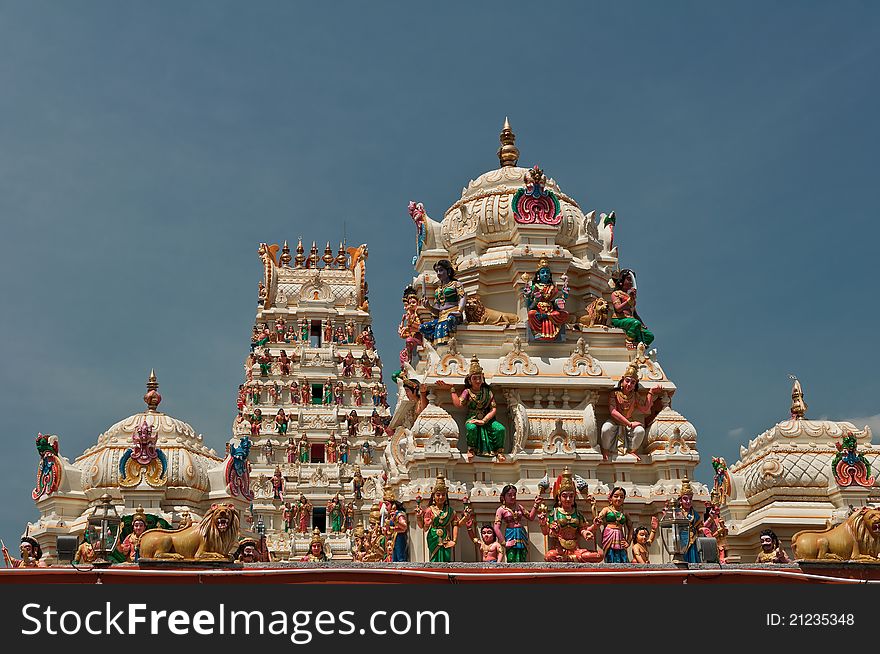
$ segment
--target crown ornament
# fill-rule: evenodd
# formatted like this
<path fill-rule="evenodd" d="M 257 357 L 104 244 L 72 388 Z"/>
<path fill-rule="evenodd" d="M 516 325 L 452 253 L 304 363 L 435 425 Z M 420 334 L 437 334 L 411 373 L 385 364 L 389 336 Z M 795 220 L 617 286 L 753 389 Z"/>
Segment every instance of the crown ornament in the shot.
<path fill-rule="evenodd" d="M 694 494 L 687 474 L 685 474 L 684 478 L 683 478 L 680 491 L 680 495 L 683 496 L 687 495 L 692 496 Z"/>
<path fill-rule="evenodd" d="M 483 369 L 480 364 L 478 357 L 475 355 L 473 355 L 470 364 L 468 375 L 483 374 Z"/>

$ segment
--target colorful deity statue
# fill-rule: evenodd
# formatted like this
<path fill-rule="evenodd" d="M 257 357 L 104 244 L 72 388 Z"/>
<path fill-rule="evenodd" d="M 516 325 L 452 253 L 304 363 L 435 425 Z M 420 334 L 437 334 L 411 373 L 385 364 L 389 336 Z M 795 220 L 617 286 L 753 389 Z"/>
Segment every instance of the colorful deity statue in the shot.
<path fill-rule="evenodd" d="M 153 426 L 144 418 L 132 436 L 133 447 L 126 450 L 122 455 L 119 462 L 120 486 L 128 488 L 134 487 L 144 480 L 150 485 L 156 487 L 164 484 L 168 465 L 165 453 L 157 447 L 158 434 L 153 432 Z"/>
<path fill-rule="evenodd" d="M 533 506 L 530 512 L 526 512 L 522 505 L 517 502 L 517 490 L 515 485 L 509 484 L 503 487 L 500 498 L 501 504 L 496 511 L 494 523 L 494 528 L 498 543 L 503 545 L 506 552 L 506 560 L 510 563 L 528 562 L 528 535 L 525 525 L 525 520 L 534 520 L 537 512 L 537 501 Z"/>
<path fill-rule="evenodd" d="M 417 523 L 426 533 L 427 548 L 429 553 L 428 560 L 432 562 L 448 562 L 452 561 L 458 533 L 458 516 L 449 504 L 448 497 L 448 489 L 443 476 L 438 476 L 431 493 L 431 498 L 427 507 L 422 509 L 420 496 L 416 497 L 417 504 L 416 511 Z"/>
<path fill-rule="evenodd" d="M 838 485 L 843 487 L 852 486 L 861 486 L 869 489 L 874 486 L 875 478 L 871 473 L 870 463 L 864 455 L 858 452 L 858 444 L 854 435 L 850 432 L 839 442 L 835 443 L 837 451 L 832 461 L 832 467 L 835 479 Z"/>
<path fill-rule="evenodd" d="M 706 507 L 702 525 L 700 531 L 702 536 L 715 538 L 718 550 L 719 559 L 719 563 L 723 564 L 727 562 L 727 555 L 728 549 L 727 540 L 728 530 L 723 519 L 721 517 L 721 511 L 720 496 L 713 491 L 710 496 L 711 500 Z"/>
<path fill-rule="evenodd" d="M 263 445 L 263 452 L 266 464 L 271 464 L 273 460 L 274 456 L 274 445 L 271 439 L 267 438 Z"/>
<path fill-rule="evenodd" d="M 423 342 L 423 336 L 420 330 L 420 319 L 418 315 L 419 304 L 416 290 L 411 285 L 404 290 L 402 301 L 405 309 L 398 327 L 398 334 L 405 342 L 404 347 L 401 351 L 399 357 L 402 370 L 406 364 L 412 363 L 418 348 Z"/>
<path fill-rule="evenodd" d="M 346 378 L 351 378 L 354 374 L 355 360 L 351 351 L 350 350 L 342 360 L 342 376 Z"/>
<path fill-rule="evenodd" d="M 83 542 L 79 545 L 73 561 L 76 565 L 90 564 L 94 563 L 98 557 L 97 553 L 94 547 L 90 542 L 88 532 L 86 532 L 83 538 Z"/>
<path fill-rule="evenodd" d="M 484 562 L 503 563 L 505 559 L 505 549 L 498 541 L 497 534 L 492 525 L 484 524 L 480 530 L 480 538 L 473 538 L 474 542 L 480 550 L 481 560 Z M 508 554 L 507 562 L 511 561 Z"/>
<path fill-rule="evenodd" d="M 62 468 L 59 457 L 58 436 L 38 434 L 36 441 L 36 446 L 40 459 L 37 470 L 36 485 L 32 492 L 32 499 L 37 500 L 43 496 L 48 496 L 57 491 L 61 480 Z M 153 449 L 154 457 L 157 450 Z"/>
<path fill-rule="evenodd" d="M 702 532 L 703 521 L 699 513 L 693 505 L 693 492 L 689 479 L 685 476 L 682 483 L 678 500 L 681 516 L 688 521 L 688 529 L 680 531 L 681 546 L 684 551 L 683 560 L 689 563 L 699 563 L 699 554 L 696 541 Z"/>
<path fill-rule="evenodd" d="M 256 563 L 260 561 L 259 543 L 251 537 L 240 537 L 238 546 L 233 556 L 234 563 Z"/>
<path fill-rule="evenodd" d="M 346 341 L 349 344 L 354 344 L 355 340 L 356 326 L 353 320 L 346 321 L 345 327 Z"/>
<path fill-rule="evenodd" d="M 301 494 L 296 506 L 296 508 L 298 519 L 298 529 L 299 533 L 304 534 L 308 533 L 309 525 L 312 514 L 312 505 L 304 494 Z"/>
<path fill-rule="evenodd" d="M 49 566 L 42 560 L 42 550 L 37 540 L 29 536 L 23 536 L 20 542 L 20 550 L 21 558 L 11 557 L 5 545 L 1 546 L 6 568 L 44 568 Z"/>
<path fill-rule="evenodd" d="M 401 370 L 392 375 L 392 381 L 397 384 L 398 380 L 402 380 L 406 398 L 415 404 L 415 415 L 418 416 L 426 407 L 428 403 L 427 392 L 428 390 L 426 385 L 422 384 L 417 380 L 410 380 L 405 371 Z"/>
<path fill-rule="evenodd" d="M 412 260 L 412 264 L 415 265 L 422 251 L 426 237 L 427 229 L 427 215 L 423 204 L 419 202 L 410 201 L 408 205 L 408 211 L 417 229 L 416 246 L 416 254 Z"/>
<path fill-rule="evenodd" d="M 285 321 L 283 317 L 279 316 L 275 321 L 275 326 L 276 342 L 285 342 Z"/>
<path fill-rule="evenodd" d="M 274 360 L 268 348 L 264 348 L 263 352 L 257 358 L 260 368 L 260 373 L 264 378 L 270 374 L 273 361 Z"/>
<path fill-rule="evenodd" d="M 293 324 L 289 324 L 286 331 L 285 336 L 285 341 L 288 343 L 294 344 L 298 342 L 298 338 L 299 336 L 297 328 Z"/>
<path fill-rule="evenodd" d="M 251 467 L 248 458 L 252 442 L 246 433 L 239 438 L 233 438 L 227 443 L 228 449 L 228 456 L 225 469 L 225 478 L 229 492 L 234 496 L 240 495 L 246 499 L 253 499 L 254 495 L 250 488 L 250 479 L 249 475 Z"/>
<path fill-rule="evenodd" d="M 147 530 L 147 517 L 142 506 L 138 506 L 131 523 L 132 528 L 132 532 L 126 536 L 124 540 L 118 544 L 117 549 L 122 553 L 125 558 L 126 562 L 133 563 L 138 561 L 139 557 L 139 545 L 140 539 Z"/>
<path fill-rule="evenodd" d="M 310 463 L 310 446 L 308 438 L 305 432 L 304 432 L 301 437 L 298 448 L 299 456 L 299 463 Z"/>
<path fill-rule="evenodd" d="M 282 513 L 282 519 L 285 533 L 290 532 L 294 527 L 296 520 L 296 511 L 289 501 L 285 501 Z"/>
<path fill-rule="evenodd" d="M 424 337 L 436 345 L 445 344 L 463 321 L 464 311 L 467 301 L 467 296 L 462 284 L 455 279 L 455 271 L 450 262 L 444 259 L 434 264 L 434 270 L 438 277 L 439 282 L 434 294 L 434 303 L 430 302 L 428 298 L 424 298 L 424 303 L 436 317 L 429 321 L 421 324 L 419 328 Z"/>
<path fill-rule="evenodd" d="M 344 390 L 345 388 L 343 382 L 339 381 L 335 384 L 333 393 L 334 395 L 334 401 L 337 406 L 342 406 L 344 403 Z"/>
<path fill-rule="evenodd" d="M 284 500 L 284 496 L 285 480 L 283 475 L 279 466 L 276 466 L 271 482 L 273 493 L 273 499 Z"/>
<path fill-rule="evenodd" d="M 333 341 L 333 335 L 334 331 L 332 323 L 328 318 L 323 321 L 323 337 L 324 343 L 328 344 Z"/>
<path fill-rule="evenodd" d="M 712 457 L 712 465 L 714 472 L 712 493 L 718 495 L 718 505 L 723 507 L 731 493 L 731 479 L 725 459 L 722 457 Z"/>
<path fill-rule="evenodd" d="M 345 506 L 344 499 L 337 493 L 335 496 L 331 497 L 326 506 L 326 513 L 330 528 L 330 532 L 335 533 L 339 533 L 343 531 L 344 525 L 344 516 Z"/>
<path fill-rule="evenodd" d="M 372 370 L 374 362 L 367 354 L 365 350 L 360 359 L 361 369 L 361 375 L 366 379 L 372 379 Z"/>
<path fill-rule="evenodd" d="M 370 465 L 372 461 L 372 445 L 368 440 L 364 440 L 361 446 L 361 461 L 363 465 Z"/>
<path fill-rule="evenodd" d="M 252 351 L 257 347 L 262 347 L 269 343 L 271 334 L 267 325 L 263 324 L 258 330 L 255 325 L 254 332 L 255 339 L 252 343 Z"/>
<path fill-rule="evenodd" d="M 363 500 L 363 488 L 365 481 L 361 472 L 360 466 L 355 465 L 352 480 L 353 494 L 355 500 Z"/>
<path fill-rule="evenodd" d="M 338 444 L 334 434 L 331 433 L 325 448 L 325 458 L 327 463 L 338 463 Z"/>
<path fill-rule="evenodd" d="M 360 419 L 356 410 L 352 409 L 349 413 L 346 418 L 347 434 L 350 439 L 354 440 L 357 436 Z"/>
<path fill-rule="evenodd" d="M 764 529 L 760 535 L 760 542 L 761 550 L 758 554 L 756 561 L 758 563 L 789 563 L 790 559 L 780 544 L 779 540 L 775 533 L 770 529 Z"/>
<path fill-rule="evenodd" d="M 289 437 L 287 442 L 286 449 L 286 459 L 287 463 L 296 463 L 298 456 L 298 446 L 292 437 Z"/>
<path fill-rule="evenodd" d="M 468 461 L 472 460 L 474 456 L 495 456 L 499 462 L 505 461 L 504 450 L 506 431 L 503 425 L 495 419 L 497 408 L 493 392 L 485 382 L 482 368 L 475 354 L 471 360 L 469 371 L 464 380 L 465 389 L 459 394 L 443 380 L 437 381 L 437 387 L 450 388 L 452 402 L 457 408 L 465 407 L 467 411 L 466 426 L 468 449 Z"/>
<path fill-rule="evenodd" d="M 388 395 L 386 386 L 384 384 L 380 384 L 379 389 L 379 403 L 381 407 L 389 408 L 388 400 L 387 397 Z"/>
<path fill-rule="evenodd" d="M 595 540 L 595 531 L 598 524 L 597 520 L 587 518 L 579 511 L 576 502 L 577 486 L 567 467 L 561 476 L 556 479 L 553 489 L 554 504 L 542 524 L 542 533 L 548 537 L 548 546 L 545 556 L 545 562 L 571 562 L 588 563 L 599 562 L 604 559 L 604 551 L 600 548 L 596 551 L 579 547 L 578 538 L 582 537 L 586 541 Z M 587 499 L 595 511 L 595 500 L 588 494 Z"/>
<path fill-rule="evenodd" d="M 262 414 L 261 409 L 255 408 L 249 420 L 250 424 L 250 432 L 252 436 L 258 436 L 260 433 L 262 425 Z"/>
<path fill-rule="evenodd" d="M 385 559 L 392 562 L 405 562 L 409 560 L 408 551 L 408 521 L 403 504 L 396 500 L 393 489 L 386 485 L 383 494 L 383 498 L 380 508 L 380 528 L 386 533 L 386 540 L 385 545 L 386 553 L 390 551 L 390 556 Z"/>
<path fill-rule="evenodd" d="M 649 548 L 653 543 L 655 539 L 657 530 L 659 526 L 659 522 L 656 516 L 652 516 L 650 531 L 647 526 L 641 525 L 637 526 L 633 533 L 633 538 L 632 553 L 633 563 L 646 564 L 650 563 Z"/>
<path fill-rule="evenodd" d="M 319 529 L 315 527 L 312 533 L 312 538 L 309 547 L 309 554 L 301 558 L 301 561 L 306 562 L 325 562 L 329 560 L 325 548 L 325 541 Z"/>
<path fill-rule="evenodd" d="M 346 342 L 345 331 L 343 326 L 340 325 L 335 328 L 334 333 L 334 337 L 333 339 L 336 344 L 345 344 Z"/>
<path fill-rule="evenodd" d="M 638 343 L 644 343 L 646 347 L 652 343 L 655 337 L 646 327 L 636 309 L 636 295 L 637 291 L 635 273 L 629 269 L 621 269 L 617 275 L 612 276 L 612 283 L 614 287 L 611 296 L 611 302 L 613 309 L 613 316 L 610 321 L 612 326 L 622 329 L 626 334 L 628 347 L 635 348 Z"/>
<path fill-rule="evenodd" d="M 350 447 L 349 443 L 348 438 L 344 433 L 339 444 L 338 451 L 339 462 L 343 464 L 348 464 L 349 460 L 349 453 Z"/>
<path fill-rule="evenodd" d="M 609 406 L 611 419 L 602 425 L 600 440 L 603 457 L 605 460 L 621 446 L 623 452 L 632 454 L 639 460 L 638 452 L 644 443 L 646 435 L 646 422 L 652 411 L 653 405 L 662 390 L 658 385 L 650 389 L 644 401 L 640 401 L 639 366 L 633 361 L 627 368 L 614 390 L 609 395 Z M 641 420 L 638 414 L 642 414 Z"/>
<path fill-rule="evenodd" d="M 360 407 L 362 406 L 363 399 L 363 390 L 358 382 L 352 390 L 352 395 L 354 402 L 355 406 Z"/>
<path fill-rule="evenodd" d="M 287 434 L 287 432 L 289 421 L 287 416 L 283 408 L 280 408 L 277 413 L 275 417 L 275 422 L 276 430 L 279 436 L 283 436 Z"/>
<path fill-rule="evenodd" d="M 289 396 L 291 404 L 296 405 L 300 404 L 300 390 L 298 382 L 295 379 L 291 381 L 289 388 Z"/>
<path fill-rule="evenodd" d="M 301 399 L 303 405 L 307 405 L 311 403 L 311 389 L 308 380 L 304 380 L 300 385 Z"/>
<path fill-rule="evenodd" d="M 303 345 L 308 345 L 309 341 L 310 324 L 308 320 L 304 319 L 300 319 L 300 339 Z"/>
<path fill-rule="evenodd" d="M 569 313 L 565 308 L 565 303 L 569 293 L 568 280 L 566 275 L 560 276 L 561 286 L 557 287 L 553 280 L 552 272 L 546 259 L 542 259 L 532 280 L 525 283 L 522 291 L 527 311 L 528 323 L 530 330 L 530 340 L 541 342 L 554 342 L 560 340 L 564 333 L 564 326 L 568 321 Z"/>
<path fill-rule="evenodd" d="M 598 519 L 602 528 L 602 548 L 605 553 L 605 563 L 628 563 L 628 550 L 630 543 L 630 537 L 631 529 L 627 517 L 622 509 L 626 494 L 625 488 L 614 487 L 608 495 L 609 505 L 605 507 L 599 512 Z"/>
<path fill-rule="evenodd" d="M 326 380 L 323 386 L 323 404 L 328 406 L 333 404 L 333 387 L 330 381 Z"/>
<path fill-rule="evenodd" d="M 374 407 L 378 407 L 380 404 L 380 386 L 378 383 L 374 383 L 370 388 L 371 392 L 372 403 Z"/>
<path fill-rule="evenodd" d="M 287 354 L 285 350 L 281 350 L 280 352 L 278 361 L 279 363 L 281 374 L 286 376 L 290 374 L 291 359 Z"/>
<path fill-rule="evenodd" d="M 252 405 L 260 404 L 261 400 L 262 388 L 260 383 L 255 381 L 256 382 L 252 382 L 251 389 L 251 401 Z"/>

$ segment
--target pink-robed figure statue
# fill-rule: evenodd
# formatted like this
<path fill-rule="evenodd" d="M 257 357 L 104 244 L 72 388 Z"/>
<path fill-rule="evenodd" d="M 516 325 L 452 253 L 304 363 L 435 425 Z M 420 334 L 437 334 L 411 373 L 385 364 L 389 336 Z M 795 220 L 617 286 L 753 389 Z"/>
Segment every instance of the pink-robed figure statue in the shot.
<path fill-rule="evenodd" d="M 553 488 L 554 505 L 542 522 L 542 533 L 548 537 L 548 548 L 545 555 L 545 562 L 571 562 L 586 563 L 601 562 L 604 558 L 604 551 L 600 548 L 596 551 L 579 547 L 578 538 L 581 537 L 585 540 L 595 540 L 596 520 L 586 518 L 578 509 L 576 502 L 577 486 L 567 467 L 563 474 L 558 477 Z M 595 500 L 588 495 L 591 505 L 595 505 Z"/>

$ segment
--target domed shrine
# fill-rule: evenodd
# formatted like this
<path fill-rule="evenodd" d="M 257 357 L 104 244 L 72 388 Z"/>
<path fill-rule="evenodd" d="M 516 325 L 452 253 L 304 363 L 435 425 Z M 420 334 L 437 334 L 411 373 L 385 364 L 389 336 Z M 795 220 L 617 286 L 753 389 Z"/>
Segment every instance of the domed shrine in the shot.
<path fill-rule="evenodd" d="M 437 223 L 422 204 L 411 201 L 409 210 L 416 227 L 415 277 L 403 295 L 398 402 L 390 425 L 394 430 L 389 480 L 412 514 L 427 503 L 440 476 L 456 512 L 466 511 L 476 525 L 497 521 L 503 489 L 514 488 L 518 499 L 509 505 L 528 514 L 540 494 L 547 503 L 550 482 L 568 471 L 582 492 L 596 497 L 596 512 L 608 503 L 607 496 L 614 487 L 625 489 L 624 512 L 633 525 L 647 525 L 680 490 L 699 462 L 695 427 L 671 407 L 676 387 L 663 371 L 649 333 L 636 310 L 636 275 L 632 268 L 622 268 L 613 232 L 617 216 L 585 209 L 538 166 L 522 167 L 510 124 L 505 121 L 498 153 L 500 166 L 470 181 Z M 537 521 L 522 520 L 516 528 L 520 560 L 543 561 L 549 544 Z M 413 560 L 431 560 L 430 547 L 415 520 L 409 521 Z M 452 560 L 478 560 L 479 549 L 465 543 L 456 547 Z M 709 500 L 707 487 L 692 482 L 696 497 Z M 651 546 L 652 560 L 664 560 L 659 540 Z"/>

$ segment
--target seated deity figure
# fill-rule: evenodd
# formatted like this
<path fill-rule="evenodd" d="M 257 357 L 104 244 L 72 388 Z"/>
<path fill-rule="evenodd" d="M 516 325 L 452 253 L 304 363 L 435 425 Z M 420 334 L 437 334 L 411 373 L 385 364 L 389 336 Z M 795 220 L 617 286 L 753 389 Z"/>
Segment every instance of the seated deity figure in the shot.
<path fill-rule="evenodd" d="M 472 460 L 474 456 L 495 456 L 499 462 L 505 461 L 504 448 L 506 433 L 504 426 L 495 419 L 497 408 L 493 392 L 485 382 L 482 368 L 475 354 L 472 358 L 468 374 L 464 379 L 465 387 L 460 394 L 442 379 L 435 384 L 441 388 L 449 388 L 453 404 L 458 408 L 467 407 L 466 427 L 468 448 L 468 460 Z"/>
<path fill-rule="evenodd" d="M 404 312 L 398 327 L 398 333 L 401 339 L 405 340 L 405 344 L 399 355 L 400 364 L 402 369 L 408 363 L 412 363 L 418 348 L 423 343 L 423 336 L 420 330 L 420 320 L 418 314 L 418 300 L 416 291 L 412 286 L 408 286 L 404 291 L 402 300 L 404 305 Z"/>
<path fill-rule="evenodd" d="M 545 554 L 545 562 L 567 562 L 590 563 L 603 561 L 605 554 L 600 546 L 597 551 L 578 547 L 579 536 L 587 540 L 595 540 L 594 533 L 599 523 L 597 519 L 589 520 L 578 509 L 576 502 L 577 486 L 567 467 L 561 476 L 556 479 L 553 489 L 554 505 L 542 522 L 542 533 L 548 537 L 548 548 Z M 589 495 L 588 500 L 594 506 L 595 500 Z"/>
<path fill-rule="evenodd" d="M 445 344 L 463 321 L 464 311 L 467 300 L 467 296 L 462 284 L 455 279 L 455 272 L 449 260 L 440 260 L 434 266 L 439 282 L 434 294 L 433 304 L 427 297 L 422 300 L 436 317 L 429 321 L 422 323 L 419 328 L 423 336 L 436 345 Z"/>
<path fill-rule="evenodd" d="M 632 363 L 627 367 L 616 388 L 610 393 L 609 404 L 611 419 L 603 424 L 600 437 L 603 458 L 607 459 L 617 448 L 617 443 L 622 441 L 624 451 L 632 454 L 639 460 L 638 452 L 643 445 L 646 435 L 645 421 L 649 417 L 654 403 L 661 391 L 660 386 L 655 386 L 650 389 L 644 401 L 640 403 L 639 392 L 640 388 L 639 380 L 638 364 Z M 641 420 L 636 419 L 638 413 L 644 416 Z"/>
<path fill-rule="evenodd" d="M 613 316 L 610 321 L 612 326 L 622 329 L 626 334 L 628 347 L 633 348 L 640 342 L 648 346 L 652 343 L 655 337 L 645 326 L 636 309 L 636 295 L 637 291 L 634 271 L 628 269 L 622 269 L 616 276 L 612 276 L 612 283 L 615 289 L 611 295 L 611 301 L 614 311 Z"/>
<path fill-rule="evenodd" d="M 526 306 L 529 326 L 532 339 L 536 341 L 553 342 L 560 338 L 563 327 L 569 318 L 569 312 L 565 310 L 565 303 L 569 293 L 568 280 L 566 275 L 561 276 L 561 286 L 557 287 L 553 280 L 552 273 L 547 260 L 542 258 L 538 269 L 532 281 L 525 284 L 522 291 Z"/>

